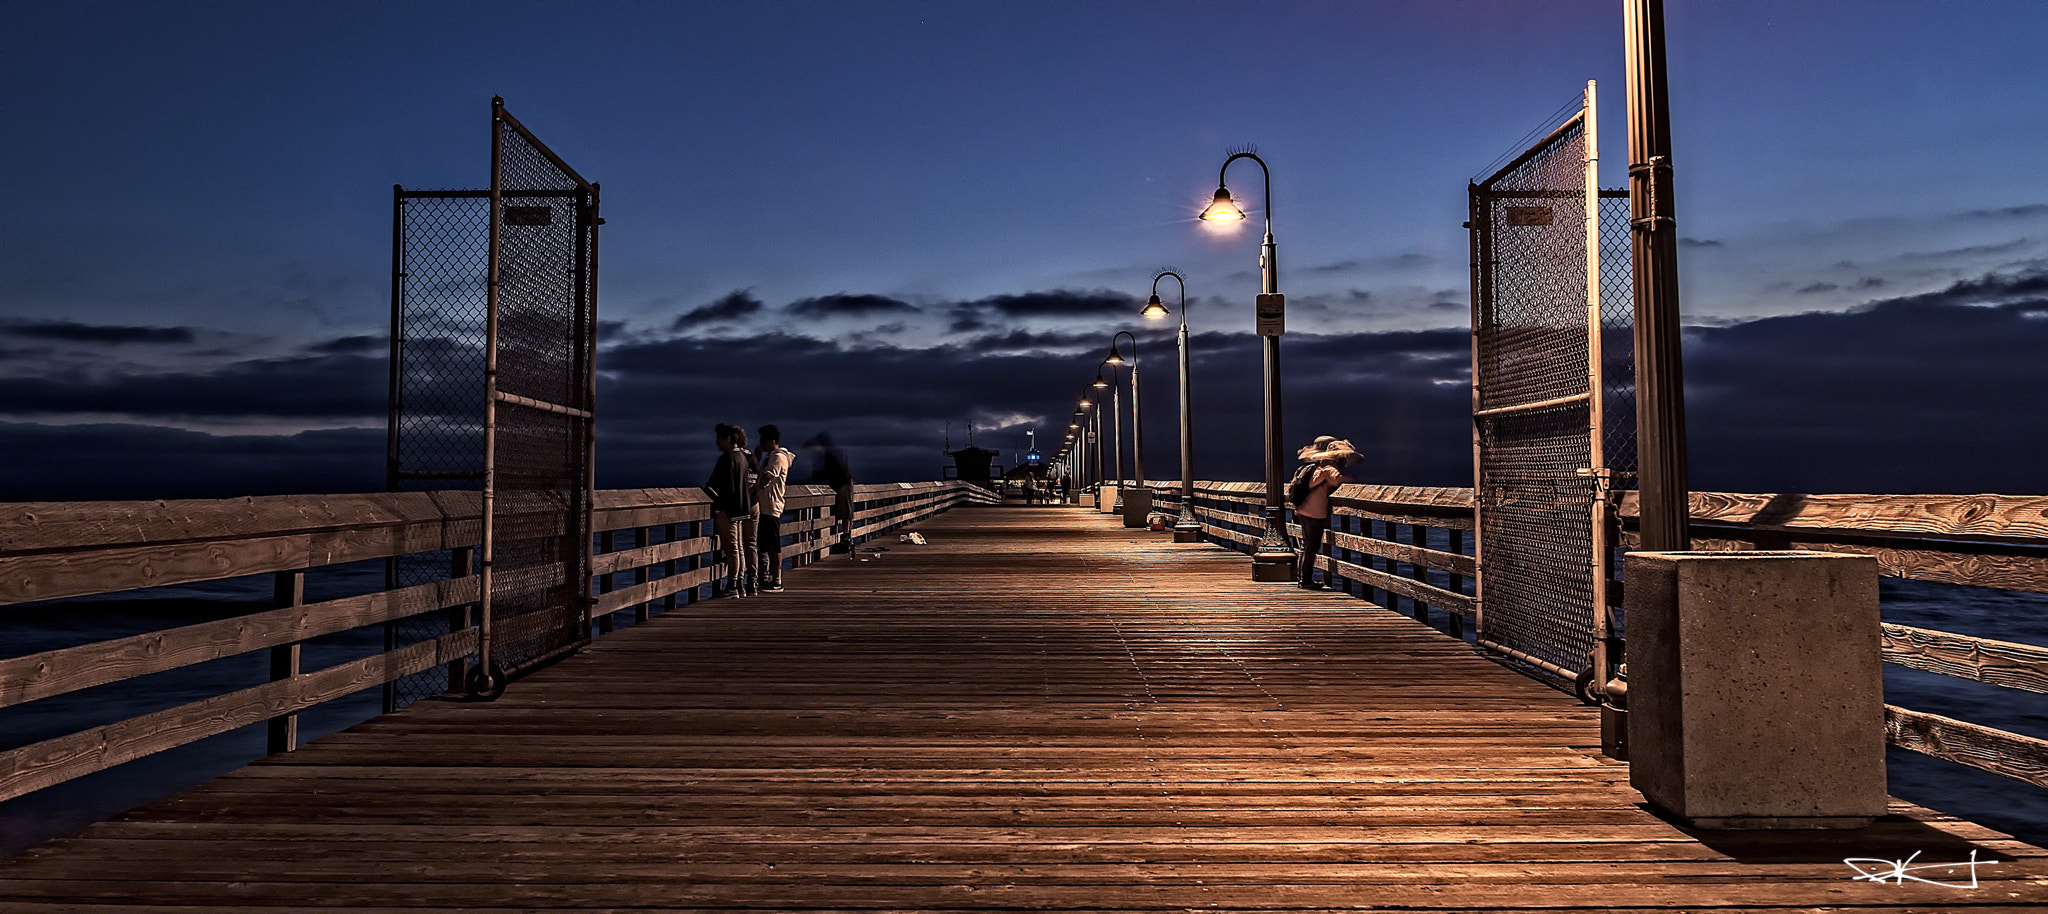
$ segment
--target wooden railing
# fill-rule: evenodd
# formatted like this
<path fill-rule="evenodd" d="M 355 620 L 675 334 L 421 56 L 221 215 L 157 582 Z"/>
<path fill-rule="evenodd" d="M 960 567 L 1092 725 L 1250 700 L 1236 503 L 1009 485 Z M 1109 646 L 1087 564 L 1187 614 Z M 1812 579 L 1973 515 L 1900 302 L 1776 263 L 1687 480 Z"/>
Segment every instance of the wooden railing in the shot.
<path fill-rule="evenodd" d="M 267 720 L 270 752 L 293 749 L 299 711 L 442 666 L 460 683 L 460 664 L 478 645 L 469 607 L 480 599 L 469 557 L 480 535 L 479 498 L 473 491 L 244 498 L 214 501 L 31 503 L 0 504 L 0 606 L 124 592 L 141 588 L 271 576 L 276 609 L 0 660 L 0 709 L 251 652 L 270 652 L 270 682 L 0 751 L 0 801 L 165 750 Z M 596 589 L 591 616 L 598 634 L 612 631 L 617 613 L 632 612 L 637 619 L 702 597 L 714 578 L 709 497 L 697 489 L 600 490 L 594 503 Z M 988 490 L 955 482 L 858 486 L 855 493 L 854 535 L 862 539 L 966 503 L 995 501 Z M 348 563 L 445 552 L 452 556 L 446 580 L 311 603 L 304 600 L 307 572 Z M 463 620 L 444 626 L 447 633 L 308 672 L 300 667 L 302 644 L 311 639 L 428 614 Z M 836 537 L 830 488 L 798 486 L 789 491 L 783 558 L 799 565 L 827 554 Z M 53 604 L 14 612 L 90 613 L 91 605 Z"/>
<path fill-rule="evenodd" d="M 1318 565 L 1329 575 L 1334 587 L 1395 611 L 1403 609 L 1419 620 L 1433 622 L 1432 609 L 1441 616 L 1447 631 L 1460 638 L 1477 611 L 1472 582 L 1477 567 L 1470 551 L 1473 517 L 1470 489 L 1405 487 L 1346 484 L 1333 495 L 1329 555 Z M 1210 541 L 1247 553 L 1258 543 L 1263 527 L 1264 484 L 1243 482 L 1197 482 L 1195 494 L 1196 513 Z M 1179 485 L 1154 483 L 1154 510 L 1174 517 L 1179 511 Z M 1289 535 L 1300 537 L 1299 525 L 1289 522 Z"/>
<path fill-rule="evenodd" d="M 1810 550 L 1875 556 L 1882 576 L 1930 582 L 2048 594 L 2048 497 L 1917 495 L 1753 495 L 1694 492 L 1690 499 L 1692 548 L 1703 550 Z M 1462 636 L 1464 621 L 1474 617 L 1471 490 L 1346 485 L 1333 497 L 1333 556 L 1322 565 L 1344 582 L 1343 589 L 1393 609 L 1405 598 L 1410 613 L 1426 621 L 1432 608 L 1444 613 L 1447 631 Z M 2048 695 L 2048 648 L 1885 622 L 1882 656 L 1889 664 L 2027 692 Z M 2048 787 L 2048 740 L 1887 704 L 1887 740 L 1902 748 Z M 1262 530 L 1263 483 L 1198 482 L 1195 508 L 1210 541 L 1248 552 Z M 1172 516 L 1179 512 L 1178 483 L 1154 482 L 1154 510 Z M 1621 545 L 1631 547 L 1637 507 L 1635 492 L 1620 500 Z M 1620 606 L 1622 589 L 1615 587 L 1610 596 Z"/>

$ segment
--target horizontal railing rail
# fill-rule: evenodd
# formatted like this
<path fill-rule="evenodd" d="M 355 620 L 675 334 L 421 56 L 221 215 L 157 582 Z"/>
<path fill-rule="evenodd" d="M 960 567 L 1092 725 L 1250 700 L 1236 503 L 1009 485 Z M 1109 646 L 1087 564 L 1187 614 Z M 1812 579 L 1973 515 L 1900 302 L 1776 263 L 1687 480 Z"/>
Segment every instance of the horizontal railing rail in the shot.
<path fill-rule="evenodd" d="M 1333 493 L 1329 554 L 1319 561 L 1335 588 L 1399 612 L 1405 599 L 1407 614 L 1430 623 L 1432 610 L 1441 615 L 1447 631 L 1460 638 L 1478 610 L 1472 593 L 1476 564 L 1471 554 L 1473 520 L 1470 489 L 1409 487 L 1346 484 Z M 1260 542 L 1266 488 L 1262 483 L 1200 481 L 1195 486 L 1195 511 L 1209 541 L 1247 553 Z M 1178 483 L 1153 482 L 1153 511 L 1175 517 L 1180 512 Z M 1289 522 L 1289 535 L 1300 536 L 1300 525 Z"/>
<path fill-rule="evenodd" d="M 309 671 L 300 668 L 301 647 L 314 639 L 436 612 L 465 620 L 480 594 L 469 567 L 481 530 L 478 494 L 470 491 L 266 497 L 200 501 L 17 503 L 0 506 L 0 606 L 14 613 L 90 613 L 91 604 L 36 603 L 178 585 L 271 577 L 276 608 L 0 659 L 0 710 L 252 652 L 270 651 L 271 681 L 0 750 L 0 801 L 256 723 L 270 722 L 270 752 L 289 750 L 296 743 L 296 715 L 308 708 L 443 666 L 458 683 L 460 665 L 478 646 L 472 624 L 452 624 L 446 633 Z M 600 490 L 593 504 L 595 586 L 590 614 L 598 633 L 611 632 L 618 612 L 644 620 L 656 609 L 693 601 L 712 583 L 716 548 L 708 496 L 700 489 Z M 987 489 L 952 481 L 856 486 L 852 534 L 864 538 L 965 504 L 997 501 Z M 448 579 L 308 603 L 304 599 L 306 573 L 347 563 L 449 552 Z M 801 564 L 825 555 L 837 540 L 831 488 L 795 485 L 787 497 L 784 560 Z"/>

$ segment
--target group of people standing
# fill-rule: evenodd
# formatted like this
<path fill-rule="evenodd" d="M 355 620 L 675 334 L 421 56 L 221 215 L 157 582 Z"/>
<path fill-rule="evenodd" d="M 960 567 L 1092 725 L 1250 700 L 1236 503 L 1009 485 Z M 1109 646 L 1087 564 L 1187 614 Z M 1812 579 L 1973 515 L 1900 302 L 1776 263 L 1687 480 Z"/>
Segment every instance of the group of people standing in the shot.
<path fill-rule="evenodd" d="M 719 423 L 713 427 L 719 457 L 704 487 L 710 492 L 724 578 L 724 597 L 739 597 L 783 591 L 781 519 L 795 454 L 782 446 L 780 429 L 773 424 L 759 427 L 759 450 L 749 451 L 747 431 L 732 423 Z M 813 462 L 812 482 L 823 483 L 835 490 L 833 513 L 840 539 L 832 551 L 853 554 L 853 478 L 843 451 L 833 443 L 829 434 L 821 432 L 804 445 Z"/>
<path fill-rule="evenodd" d="M 705 487 L 709 489 L 725 574 L 725 597 L 738 597 L 783 591 L 780 520 L 785 508 L 785 493 L 795 454 L 781 446 L 781 433 L 775 424 L 760 427 L 759 451 L 749 451 L 747 432 L 736 424 L 720 423 L 713 427 L 720 456 Z"/>

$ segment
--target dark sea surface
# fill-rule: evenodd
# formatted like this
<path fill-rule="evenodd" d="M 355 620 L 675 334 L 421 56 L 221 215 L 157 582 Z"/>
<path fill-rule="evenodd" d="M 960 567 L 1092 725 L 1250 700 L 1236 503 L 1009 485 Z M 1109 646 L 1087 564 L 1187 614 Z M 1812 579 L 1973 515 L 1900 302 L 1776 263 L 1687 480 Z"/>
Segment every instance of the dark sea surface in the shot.
<path fill-rule="evenodd" d="M 0 857 L 240 768 L 265 752 L 265 727 L 256 724 L 0 804 Z M 0 656 L 15 656 L 264 610 L 269 606 L 270 580 L 266 577 L 131 592 L 123 595 L 0 608 Z M 262 683 L 269 677 L 267 652 L 260 651 L 0 710 L 0 749 L 8 749 Z M 2048 843 L 2048 790 L 1895 748 L 1889 751 L 1890 790 L 1896 797 L 1991 826 L 2037 844 Z M 2048 596 L 1886 579 L 1881 588 L 1885 621 L 2033 645 L 2048 645 Z M 2048 697 L 1886 666 L 1886 698 L 1889 703 L 2048 739 Z M 381 690 L 372 689 L 301 713 L 301 741 L 308 741 L 367 720 L 382 710 Z M 302 669 L 315 670 L 381 651 L 386 639 L 381 625 L 317 639 L 304 647 Z M 385 586 L 381 562 L 310 572 L 306 585 L 309 602 L 380 590 Z"/>

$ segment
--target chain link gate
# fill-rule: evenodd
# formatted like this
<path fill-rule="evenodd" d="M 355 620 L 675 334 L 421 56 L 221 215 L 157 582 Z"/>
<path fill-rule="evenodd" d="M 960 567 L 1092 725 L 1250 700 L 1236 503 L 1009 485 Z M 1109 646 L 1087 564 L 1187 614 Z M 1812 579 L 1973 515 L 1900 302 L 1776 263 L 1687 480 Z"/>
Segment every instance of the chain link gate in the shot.
<path fill-rule="evenodd" d="M 578 176 L 493 99 L 491 188 L 484 191 L 396 191 L 393 342 L 388 477 L 392 490 L 480 489 L 481 541 L 477 549 L 406 557 L 390 566 L 395 586 L 478 573 L 481 603 L 446 620 L 416 617 L 392 629 L 391 642 L 421 639 L 474 623 L 481 633 L 477 661 L 407 679 L 387 693 L 387 708 L 453 687 L 495 697 L 509 678 L 587 643 L 590 605 L 590 514 L 594 444 L 597 187 Z"/>
<path fill-rule="evenodd" d="M 1583 698 L 1590 682 L 1605 682 L 1620 657 L 1610 583 L 1616 566 L 1613 492 L 1634 472 L 1632 300 L 1628 258 L 1602 258 L 1602 246 L 1627 245 L 1627 192 L 1598 189 L 1594 84 L 1588 83 L 1581 111 L 1499 171 L 1470 188 L 1473 277 L 1473 399 L 1479 595 L 1478 638 L 1481 647 L 1577 686 Z"/>

